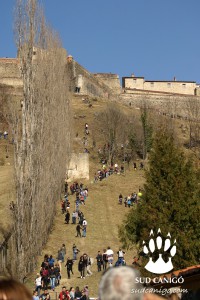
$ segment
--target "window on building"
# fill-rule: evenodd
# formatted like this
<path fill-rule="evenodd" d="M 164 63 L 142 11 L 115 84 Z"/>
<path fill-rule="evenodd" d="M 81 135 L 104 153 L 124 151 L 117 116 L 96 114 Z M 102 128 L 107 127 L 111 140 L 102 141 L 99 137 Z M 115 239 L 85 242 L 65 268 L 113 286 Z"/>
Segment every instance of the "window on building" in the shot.
<path fill-rule="evenodd" d="M 168 82 L 167 85 L 170 89 L 171 86 L 171 82 Z"/>
<path fill-rule="evenodd" d="M 182 84 L 182 87 L 185 88 L 186 88 L 186 84 Z"/>
<path fill-rule="evenodd" d="M 149 83 L 152 85 L 150 86 L 154 86 L 154 82 Z"/>

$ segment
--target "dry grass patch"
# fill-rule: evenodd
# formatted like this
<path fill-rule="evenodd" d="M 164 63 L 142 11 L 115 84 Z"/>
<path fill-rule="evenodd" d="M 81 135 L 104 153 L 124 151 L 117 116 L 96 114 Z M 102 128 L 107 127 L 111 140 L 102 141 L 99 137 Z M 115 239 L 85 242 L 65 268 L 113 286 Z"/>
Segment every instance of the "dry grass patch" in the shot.
<path fill-rule="evenodd" d="M 138 191 L 138 187 L 144 183 L 144 171 L 137 171 L 131 170 L 126 172 L 126 176 L 114 174 L 108 178 L 94 184 L 90 182 L 83 182 L 89 187 L 89 196 L 86 201 L 86 205 L 81 206 L 80 208 L 83 212 L 88 222 L 87 234 L 87 238 L 76 238 L 75 235 L 76 232 L 75 225 L 69 224 L 70 225 L 64 224 L 64 215 L 61 214 L 60 203 L 58 203 L 54 226 L 53 230 L 49 237 L 48 242 L 40 257 L 38 258 L 39 262 L 36 272 L 39 270 L 42 259 L 45 253 L 52 254 L 56 256 L 58 248 L 64 243 L 66 244 L 67 252 L 67 256 L 72 257 L 72 246 L 74 242 L 80 250 L 80 254 L 87 253 L 90 257 L 95 258 L 99 249 L 101 252 L 104 248 L 111 247 L 115 253 L 114 258 L 116 262 L 117 258 L 117 252 L 120 246 L 120 243 L 118 237 L 118 228 L 129 209 L 118 204 L 118 197 L 120 192 L 125 196 L 132 192 Z M 80 279 L 77 267 L 78 263 L 74 263 L 74 274 L 69 281 L 66 277 L 66 268 L 63 267 L 62 276 L 62 283 L 67 285 L 68 289 L 71 286 L 80 286 L 81 288 L 86 284 L 90 286 L 91 295 L 97 296 L 98 285 L 101 275 L 97 272 L 96 259 L 92 267 L 93 275 L 85 279 Z M 126 257 L 127 264 L 132 264 L 132 257 L 137 253 L 134 249 L 131 251 L 127 251 Z M 35 274 L 33 274 L 27 283 L 30 288 L 33 287 L 32 281 L 33 282 Z M 70 196 L 71 205 L 70 212 L 72 214 L 75 196 Z"/>

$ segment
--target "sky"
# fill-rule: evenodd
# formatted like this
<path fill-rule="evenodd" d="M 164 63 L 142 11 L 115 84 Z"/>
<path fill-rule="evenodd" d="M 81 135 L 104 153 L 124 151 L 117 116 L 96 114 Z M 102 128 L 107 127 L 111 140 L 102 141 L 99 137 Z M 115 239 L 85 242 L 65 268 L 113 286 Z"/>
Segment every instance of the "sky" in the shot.
<path fill-rule="evenodd" d="M 145 77 L 146 80 L 173 80 L 174 76 L 178 80 L 195 81 L 200 84 L 200 0 L 42 0 L 46 18 L 51 25 L 59 34 L 61 38 L 63 46 L 74 58 L 78 62 L 90 72 L 95 73 L 117 73 L 120 77 L 129 76 L 133 73 L 137 76 Z M 16 57 L 16 50 L 13 31 L 14 27 L 13 22 L 13 11 L 15 4 L 15 0 L 0 0 L 0 57 Z"/>

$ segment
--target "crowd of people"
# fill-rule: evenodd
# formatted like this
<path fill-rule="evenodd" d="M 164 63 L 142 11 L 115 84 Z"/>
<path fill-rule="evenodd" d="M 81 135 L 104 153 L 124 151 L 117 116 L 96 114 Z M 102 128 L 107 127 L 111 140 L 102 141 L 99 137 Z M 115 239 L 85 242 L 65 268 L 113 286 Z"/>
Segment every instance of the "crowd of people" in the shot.
<path fill-rule="evenodd" d="M 84 279 L 88 276 L 92 276 L 91 266 L 96 259 L 96 271 L 99 272 L 103 271 L 104 272 L 111 267 L 126 266 L 125 253 L 120 247 L 114 261 L 114 252 L 109 245 L 109 247 L 103 249 L 103 251 L 98 251 L 96 256 L 93 260 L 88 253 L 83 253 L 77 248 L 76 243 L 73 243 L 72 250 L 72 255 L 66 256 L 66 248 L 64 243 L 59 249 L 56 258 L 51 255 L 45 255 L 40 270 L 35 279 L 35 288 L 34 293 L 36 293 L 35 297 L 38 297 L 43 300 L 50 299 L 48 289 L 54 290 L 60 285 L 60 281 L 64 273 L 64 272 L 69 280 L 74 276 L 74 267 L 79 273 L 79 278 Z M 87 227 L 87 221 L 81 209 L 81 207 L 86 205 L 88 194 L 88 188 L 82 183 L 76 181 L 69 185 L 66 181 L 65 184 L 65 191 L 64 196 L 61 202 L 61 211 L 65 218 L 64 219 L 65 224 L 69 225 L 70 224 L 75 225 L 76 233 L 75 237 L 80 238 L 86 237 Z M 99 180 L 100 181 L 113 174 L 120 174 L 124 172 L 124 166 L 119 167 L 117 163 L 107 168 L 107 161 L 102 159 L 102 169 L 99 169 L 95 177 L 95 182 Z M 58 299 L 75 299 L 78 295 L 74 292 L 79 292 L 80 299 L 88 299 L 88 292 L 86 287 L 80 291 L 78 287 L 75 289 L 71 286 L 68 290 L 64 285 Z M 137 193 L 133 193 L 124 199 L 128 200 L 124 202 L 125 206 L 129 206 L 129 197 L 130 199 L 131 203 L 137 203 L 138 199 Z M 85 127 L 85 135 L 89 135 L 88 125 L 86 122 Z M 120 193 L 119 202 L 122 205 L 123 197 Z M 34 298 L 34 300 L 38 300 L 38 298 Z M 67 270 L 63 272 L 63 269 Z M 74 196 L 74 201 L 72 200 Z"/>
<path fill-rule="evenodd" d="M 124 174 L 124 166 L 123 164 L 120 166 L 116 163 L 110 166 L 107 166 L 107 161 L 106 159 L 102 159 L 101 161 L 102 165 L 102 168 L 97 171 L 94 175 L 94 183 L 95 183 L 109 177 L 110 175 L 115 174 L 119 174 L 117 175 Z M 138 167 L 136 162 L 134 162 L 133 165 L 134 170 L 136 170 L 139 168 L 141 170 L 145 169 L 144 168 L 144 163 L 142 162 L 140 162 L 139 167 Z"/>
<path fill-rule="evenodd" d="M 86 200 L 88 196 L 88 190 L 87 186 L 84 187 L 83 183 L 74 182 L 74 183 L 70 185 L 70 191 L 72 196 L 75 195 L 74 205 L 74 209 L 71 215 L 70 214 L 70 206 L 71 204 L 69 200 L 68 185 L 66 181 L 65 186 L 65 193 L 64 198 L 61 202 L 61 209 L 63 214 L 65 214 L 65 222 L 66 224 L 70 224 L 70 220 L 71 220 L 71 224 L 76 225 L 76 237 L 86 237 L 87 227 L 88 224 L 86 219 L 83 213 L 80 209 L 81 204 L 82 205 L 86 205 Z"/>
<path fill-rule="evenodd" d="M 35 288 L 33 294 L 33 300 L 40 300 L 38 299 L 45 300 L 50 299 L 49 289 L 54 291 L 56 286 L 57 288 L 60 284 L 61 277 L 63 273 L 62 266 L 63 262 L 66 269 L 67 277 L 69 280 L 74 273 L 73 270 L 73 266 L 77 259 L 77 256 L 80 251 L 74 243 L 72 249 L 72 254 L 73 258 L 67 257 L 65 263 L 66 249 L 65 244 L 63 244 L 59 250 L 56 259 L 51 255 L 45 255 L 43 261 L 41 265 L 40 271 L 37 275 L 35 279 Z M 87 296 L 88 292 L 88 288 L 84 287 L 84 288 L 81 292 L 78 287 L 71 287 L 68 289 L 64 286 L 59 296 L 59 300 L 63 299 L 68 300 L 72 300 L 78 297 L 81 299 L 89 299 L 82 296 Z M 89 276 L 93 274 L 90 269 L 91 263 L 91 259 L 85 252 L 82 256 L 81 254 L 77 267 L 80 274 L 80 278 L 85 278 L 85 276 Z"/>
<path fill-rule="evenodd" d="M 120 192 L 118 199 L 118 204 L 121 205 L 122 205 L 124 201 L 124 206 L 129 208 L 135 204 L 138 204 L 140 199 L 141 199 L 142 195 L 142 191 L 139 187 L 139 189 L 138 193 L 134 192 L 130 194 L 127 196 L 123 197 L 123 196 Z"/>
<path fill-rule="evenodd" d="M 98 182 L 96 181 L 101 181 L 105 178 L 107 178 L 113 174 L 123 174 L 124 172 L 124 167 L 122 164 L 120 168 L 117 163 L 108 167 L 107 165 L 107 161 L 106 160 L 102 160 L 102 168 L 97 171 L 94 175 L 94 183 Z"/>
<path fill-rule="evenodd" d="M 71 255 L 66 255 L 67 251 L 64 242 L 59 249 L 55 257 L 51 254 L 45 254 L 40 269 L 35 278 L 33 295 L 31 295 L 25 287 L 13 280 L 0 281 L 0 298 L 6 300 L 12 299 L 19 300 L 51 300 L 51 296 L 49 289 L 53 292 L 57 286 L 60 290 L 58 297 L 59 300 L 73 300 L 77 299 L 84 300 L 89 300 L 89 288 L 87 284 L 82 288 L 71 286 L 68 288 L 64 285 L 60 288 L 61 278 L 67 276 L 69 281 L 74 274 L 74 267 L 79 273 L 79 278 L 84 279 L 88 276 L 92 276 L 93 273 L 91 267 L 96 259 L 96 271 L 104 274 L 99 285 L 99 296 L 98 300 L 115 300 L 128 299 L 132 300 L 139 299 L 151 300 L 154 299 L 161 300 L 162 298 L 155 296 L 140 295 L 140 297 L 130 292 L 135 288 L 142 288 L 142 284 L 135 284 L 135 278 L 139 275 L 135 269 L 139 264 L 139 257 L 133 257 L 132 268 L 126 266 L 126 262 L 125 258 L 126 252 L 121 248 L 115 253 L 109 246 L 102 251 L 98 250 L 95 259 L 91 258 L 89 254 L 81 252 L 76 245 L 76 243 L 73 243 Z M 80 209 L 81 205 L 86 205 L 88 194 L 88 188 L 81 183 L 75 182 L 69 186 L 67 182 L 65 184 L 65 194 L 61 203 L 61 210 L 63 215 L 65 215 L 65 223 L 75 225 L 76 229 L 76 233 L 75 237 L 86 237 L 87 225 L 87 221 L 83 213 Z M 97 174 L 95 174 L 95 182 L 103 179 L 113 174 L 120 174 L 124 172 L 124 167 L 117 164 L 108 168 L 106 161 L 102 161 L 103 165 L 102 170 L 98 170 Z M 129 207 L 135 203 L 136 205 L 142 195 L 140 188 L 138 193 L 134 192 L 125 197 L 120 194 L 118 199 L 120 206 L 124 203 L 125 207 Z M 68 196 L 75 196 L 73 213 L 70 215 L 70 209 L 72 205 Z M 89 135 L 88 125 L 86 122 L 85 127 L 85 134 Z M 140 163 L 140 169 L 144 168 L 143 163 Z M 133 166 L 136 171 L 137 166 L 135 162 Z"/>
<path fill-rule="evenodd" d="M 97 300 L 119 300 L 123 299 L 130 300 L 162 300 L 166 299 L 162 297 L 162 288 L 159 296 L 151 292 L 152 289 L 145 289 L 143 285 L 135 278 L 139 278 L 141 276 L 138 271 L 130 267 L 124 266 L 117 268 L 109 268 L 103 275 L 100 281 L 98 289 L 98 298 L 91 298 Z M 46 288 L 39 297 L 37 291 L 33 291 L 33 296 L 26 287 L 21 283 L 15 280 L 10 278 L 11 279 L 0 279 L 0 299 L 5 300 L 51 300 L 51 296 Z M 89 290 L 88 285 L 85 285 L 83 289 L 71 287 L 67 290 L 66 286 L 62 286 L 62 288 L 58 296 L 57 300 L 74 300 L 72 299 L 86 300 L 90 299 Z M 183 294 L 183 298 L 180 299 L 184 299 L 198 300 L 200 296 L 200 289 L 196 289 L 192 291 L 185 289 L 188 291 Z M 179 298 L 173 291 L 167 295 L 167 299 L 179 299 Z"/>
<path fill-rule="evenodd" d="M 39 300 L 37 299 L 45 300 L 50 299 L 49 289 L 53 291 L 60 285 L 60 281 L 64 273 L 66 274 L 69 280 L 74 274 L 74 267 L 76 267 L 80 275 L 79 278 L 84 279 L 88 276 L 92 276 L 91 266 L 94 262 L 94 259 L 90 257 L 87 253 L 80 254 L 81 251 L 77 248 L 75 242 L 72 247 L 72 253 L 71 257 L 66 257 L 66 247 L 64 243 L 58 250 L 57 256 L 55 258 L 51 255 L 46 254 L 41 264 L 40 270 L 35 279 L 34 300 Z M 126 253 L 120 247 L 116 254 L 116 261 L 114 261 L 114 252 L 109 245 L 106 250 L 105 247 L 101 253 L 100 249 L 97 253 L 95 260 L 96 259 L 97 272 L 105 271 L 109 268 L 114 266 L 117 267 L 126 265 L 125 256 Z M 70 289 L 66 289 L 66 287 L 63 287 L 62 292 L 67 295 L 61 297 L 60 299 L 60 295 L 58 300 L 63 299 L 71 300 L 76 299 L 75 292 L 77 292 L 79 288 L 70 287 Z M 87 300 L 87 293 L 84 288 L 80 293 L 80 299 L 84 299 Z M 136 262 L 136 258 L 133 259 L 133 266 Z M 62 270 L 66 267 L 66 273 Z"/>
<path fill-rule="evenodd" d="M 64 273 L 62 269 L 66 269 L 66 275 L 69 280 L 74 274 L 73 269 L 77 260 L 76 268 L 80 274 L 80 278 L 85 279 L 86 276 L 91 276 L 92 272 L 90 269 L 92 262 L 92 258 L 86 253 L 84 253 L 78 258 L 80 251 L 74 242 L 72 249 L 71 257 L 70 255 L 66 257 L 66 247 L 63 243 L 58 250 L 57 256 L 55 258 L 51 253 L 50 255 L 46 254 L 41 264 L 40 270 L 35 279 L 34 300 L 41 299 L 43 300 L 50 299 L 49 289 L 53 291 L 60 285 L 60 281 Z M 88 194 L 88 188 L 81 183 L 73 182 L 69 187 L 67 182 L 65 182 L 65 193 L 62 201 L 61 202 L 61 211 L 65 216 L 65 223 L 68 224 L 76 225 L 76 233 L 75 237 L 86 237 L 87 227 L 88 223 L 83 213 L 80 209 L 81 205 L 85 205 Z M 75 290 L 73 286 L 68 290 L 64 286 L 61 293 L 58 299 L 75 299 L 77 292 L 79 292 L 80 299 L 86 299 L 88 292 L 86 287 L 80 291 L 78 287 Z M 71 216 L 70 214 L 71 200 L 69 202 L 69 197 L 75 197 L 74 202 L 74 209 Z"/>

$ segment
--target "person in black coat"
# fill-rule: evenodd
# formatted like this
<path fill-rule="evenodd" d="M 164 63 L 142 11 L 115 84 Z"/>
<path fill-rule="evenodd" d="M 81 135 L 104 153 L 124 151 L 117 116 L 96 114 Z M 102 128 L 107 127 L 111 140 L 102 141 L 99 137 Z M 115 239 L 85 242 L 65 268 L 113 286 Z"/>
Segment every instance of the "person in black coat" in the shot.
<path fill-rule="evenodd" d="M 96 257 L 97 263 L 98 272 L 102 271 L 101 270 L 101 266 L 103 263 L 103 258 L 101 253 L 100 252 L 99 250 L 98 253 Z"/>
<path fill-rule="evenodd" d="M 67 260 L 65 267 L 67 267 L 67 271 L 68 279 L 70 279 L 70 271 L 73 275 L 73 268 L 72 270 L 73 264 L 73 260 L 68 257 Z"/>
<path fill-rule="evenodd" d="M 77 233 L 76 237 L 81 237 L 81 228 L 82 228 L 80 224 L 79 223 L 76 227 L 76 231 Z"/>
<path fill-rule="evenodd" d="M 69 224 L 70 218 L 70 214 L 68 210 L 65 216 L 65 220 L 66 224 Z"/>
<path fill-rule="evenodd" d="M 80 272 L 81 278 L 85 278 L 85 262 L 84 264 L 83 256 L 81 256 L 78 264 L 78 271 Z"/>

